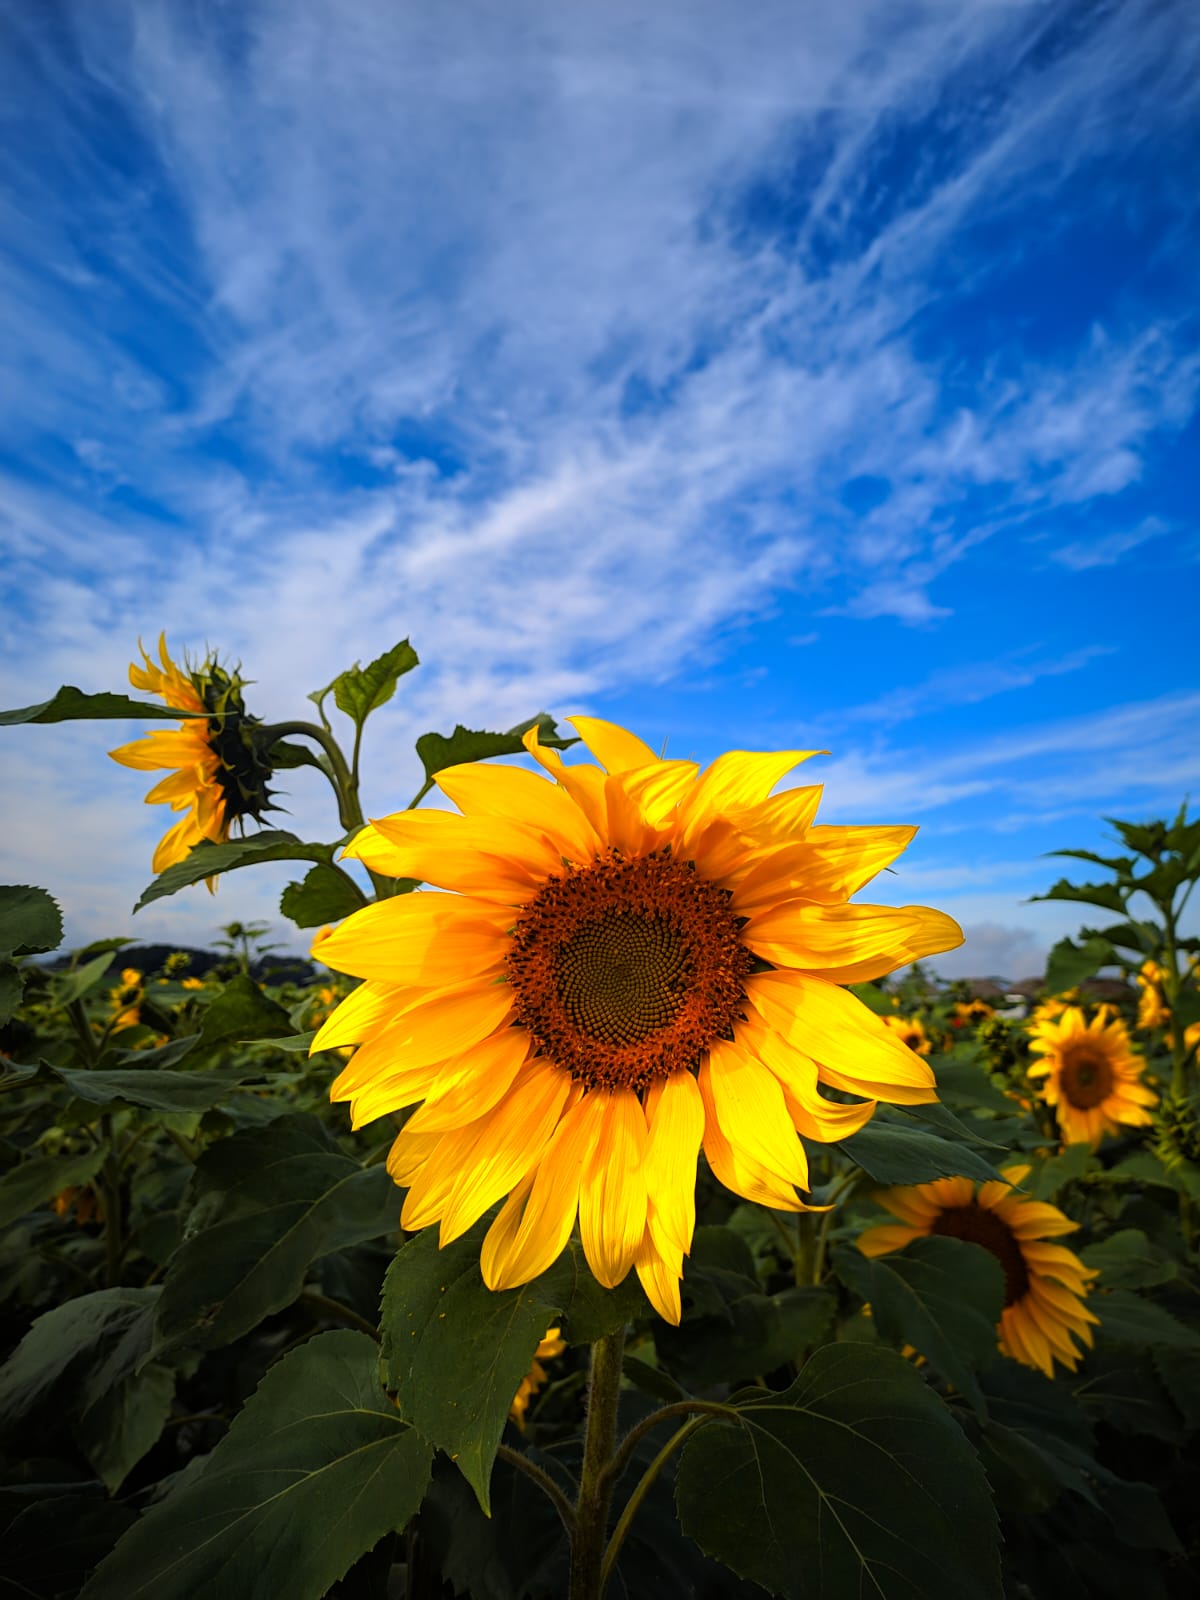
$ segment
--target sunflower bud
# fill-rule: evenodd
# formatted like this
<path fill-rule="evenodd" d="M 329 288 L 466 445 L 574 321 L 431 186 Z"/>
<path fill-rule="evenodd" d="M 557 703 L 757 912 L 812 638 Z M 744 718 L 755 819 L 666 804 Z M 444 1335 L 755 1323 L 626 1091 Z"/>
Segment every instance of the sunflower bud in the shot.
<path fill-rule="evenodd" d="M 1190 1096 L 1168 1093 L 1163 1096 L 1155 1121 L 1154 1153 L 1168 1170 L 1183 1171 L 1190 1167 L 1200 1168 L 1200 1113 L 1195 1102 Z"/>

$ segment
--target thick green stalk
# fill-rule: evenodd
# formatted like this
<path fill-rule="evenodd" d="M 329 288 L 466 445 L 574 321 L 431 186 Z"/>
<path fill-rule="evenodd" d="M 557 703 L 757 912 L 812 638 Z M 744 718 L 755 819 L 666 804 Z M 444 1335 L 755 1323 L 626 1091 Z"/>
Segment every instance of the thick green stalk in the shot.
<path fill-rule="evenodd" d="M 575 1527 L 571 1542 L 569 1600 L 600 1600 L 602 1592 L 602 1570 L 613 1481 L 607 1471 L 614 1454 L 624 1341 L 624 1329 L 598 1340 L 592 1347 L 587 1420 L 579 1493 L 575 1509 Z"/>

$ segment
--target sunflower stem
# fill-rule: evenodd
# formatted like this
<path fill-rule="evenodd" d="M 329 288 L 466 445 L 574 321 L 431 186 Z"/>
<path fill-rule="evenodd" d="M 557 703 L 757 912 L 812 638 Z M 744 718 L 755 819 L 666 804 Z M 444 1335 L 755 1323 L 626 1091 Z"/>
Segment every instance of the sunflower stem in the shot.
<path fill-rule="evenodd" d="M 623 1329 L 602 1338 L 592 1345 L 587 1418 L 579 1492 L 575 1510 L 575 1527 L 571 1542 L 569 1600 L 601 1600 L 603 1562 L 613 1481 L 607 1471 L 614 1454 L 625 1334 Z"/>
<path fill-rule="evenodd" d="M 651 1487 L 669 1458 L 708 1418 L 702 1415 L 693 1417 L 679 1428 L 664 1445 L 644 1473 L 622 1511 L 605 1552 L 601 1572 L 599 1593 L 603 1595 L 622 1544 L 635 1517 Z"/>

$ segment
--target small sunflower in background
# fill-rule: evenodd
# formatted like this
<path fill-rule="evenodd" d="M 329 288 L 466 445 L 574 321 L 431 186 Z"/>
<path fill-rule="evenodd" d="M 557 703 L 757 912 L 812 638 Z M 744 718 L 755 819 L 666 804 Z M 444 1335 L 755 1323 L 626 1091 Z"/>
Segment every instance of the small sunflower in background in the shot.
<path fill-rule="evenodd" d="M 547 1380 L 547 1373 L 542 1363 L 557 1357 L 567 1348 L 557 1326 L 547 1330 L 534 1353 L 529 1373 L 524 1377 L 510 1407 L 509 1416 L 521 1431 L 525 1431 L 527 1411 L 531 1400 Z"/>
<path fill-rule="evenodd" d="M 932 1049 L 932 1044 L 920 1019 L 913 1017 L 906 1017 L 896 1014 L 884 1013 L 881 1019 L 887 1027 L 911 1049 L 921 1056 L 928 1056 Z"/>
<path fill-rule="evenodd" d="M 166 804 L 183 815 L 160 840 L 151 862 L 155 874 L 184 859 L 203 838 L 219 844 L 229 838 L 231 827 L 249 817 L 259 819 L 270 806 L 270 767 L 253 733 L 262 723 L 246 713 L 242 693 L 244 683 L 237 671 L 230 673 L 210 654 L 199 667 L 179 666 L 170 658 L 164 634 L 159 639 L 159 664 L 154 663 L 142 648 L 143 666 L 133 663 L 128 671 L 132 687 L 158 695 L 172 708 L 207 715 L 187 718 L 177 729 L 156 731 L 108 753 L 116 762 L 136 770 L 169 772 L 147 793 L 146 804 Z"/>
<path fill-rule="evenodd" d="M 1153 1122 L 1149 1108 L 1156 1104 L 1159 1096 L 1142 1082 L 1143 1059 L 1134 1052 L 1124 1021 L 1103 1007 L 1088 1021 L 1081 1007 L 1067 1007 L 1059 1018 L 1038 1023 L 1030 1030 L 1031 1051 L 1039 1058 L 1027 1068 L 1030 1079 L 1045 1079 L 1040 1088 L 1041 1097 L 1054 1108 L 1064 1144 L 1087 1142 L 1095 1149 L 1105 1135 L 1119 1133 L 1121 1126 L 1145 1126 Z"/>
<path fill-rule="evenodd" d="M 869 1229 L 856 1242 L 864 1255 L 874 1258 L 899 1250 L 920 1236 L 954 1237 L 982 1246 L 998 1260 L 1004 1273 L 1005 1301 L 997 1331 L 1000 1351 L 1053 1377 L 1055 1361 L 1072 1372 L 1083 1355 L 1073 1340 L 1090 1347 L 1093 1341 L 1091 1328 L 1101 1320 L 1087 1308 L 1083 1299 L 1098 1271 L 1086 1267 L 1073 1251 L 1049 1241 L 1076 1230 L 1080 1226 L 1055 1207 L 1021 1195 L 1013 1188 L 1029 1175 L 1028 1164 L 1001 1168 L 1004 1181 L 991 1180 L 978 1186 L 966 1177 L 945 1178 L 914 1186 L 895 1187 L 875 1193 L 876 1202 L 901 1220 Z"/>
<path fill-rule="evenodd" d="M 1152 1030 L 1165 1025 L 1170 1019 L 1170 1012 L 1166 1003 L 1163 986 L 1167 970 L 1154 960 L 1146 960 L 1136 975 L 1138 990 L 1138 1008 L 1136 1027 L 1140 1030 Z"/>
<path fill-rule="evenodd" d="M 138 1025 L 140 1018 L 140 1007 L 144 997 L 144 975 L 140 970 L 130 967 L 121 971 L 119 984 L 110 990 L 110 1008 L 112 1015 L 109 1027 L 112 1032 Z"/>
<path fill-rule="evenodd" d="M 974 999 L 966 1002 L 956 1002 L 953 1006 L 950 1021 L 951 1027 L 958 1029 L 971 1025 L 977 1025 L 995 1016 L 994 1008 L 981 999 Z"/>
<path fill-rule="evenodd" d="M 421 1100 L 394 1143 L 387 1170 L 407 1192 L 402 1225 L 412 1231 L 438 1222 L 445 1246 L 507 1196 L 482 1245 L 481 1272 L 491 1289 L 513 1288 L 542 1274 L 564 1250 L 578 1219 L 583 1250 L 599 1283 L 614 1288 L 633 1267 L 661 1315 L 678 1323 L 682 1266 L 694 1234 L 696 1166 L 702 1148 L 717 1179 L 740 1197 L 789 1211 L 808 1210 L 809 1170 L 801 1138 L 836 1142 L 865 1125 L 879 1099 L 908 1105 L 936 1100 L 934 1073 L 843 985 L 872 979 L 962 941 L 959 925 L 939 911 L 846 903 L 909 844 L 915 828 L 814 826 L 820 787 L 771 791 L 810 752 L 726 753 L 702 772 L 692 761 L 661 760 L 637 737 L 605 721 L 572 720 L 600 766 L 566 763 L 529 731 L 525 747 L 546 773 L 477 762 L 439 772 L 436 783 L 460 811 L 408 811 L 367 824 L 346 852 L 387 877 L 413 877 L 451 893 L 411 893 L 363 908 L 314 944 L 314 959 L 363 980 L 316 1035 L 312 1049 L 359 1046 L 330 1093 L 350 1103 L 354 1127 Z M 828 1098 L 822 1087 L 860 1097 L 851 1105 Z"/>

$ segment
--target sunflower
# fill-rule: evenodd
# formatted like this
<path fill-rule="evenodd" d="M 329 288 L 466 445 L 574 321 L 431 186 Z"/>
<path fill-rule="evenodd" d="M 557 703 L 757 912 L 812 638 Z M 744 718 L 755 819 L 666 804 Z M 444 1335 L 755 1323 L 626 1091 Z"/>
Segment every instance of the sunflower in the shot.
<path fill-rule="evenodd" d="M 1152 1030 L 1169 1022 L 1170 1014 L 1164 997 L 1163 986 L 1167 970 L 1153 960 L 1146 960 L 1136 976 L 1139 991 L 1136 1027 L 1142 1030 Z"/>
<path fill-rule="evenodd" d="M 509 1416 L 524 1433 L 526 1415 L 530 1401 L 546 1381 L 547 1374 L 542 1362 L 558 1357 L 567 1347 L 557 1326 L 547 1330 L 534 1353 L 529 1373 L 524 1377 L 510 1407 Z"/>
<path fill-rule="evenodd" d="M 439 773 L 436 782 L 461 813 L 408 811 L 366 825 L 346 852 L 386 876 L 415 877 L 450 893 L 415 892 L 361 909 L 320 940 L 313 954 L 328 967 L 365 979 L 318 1032 L 312 1047 L 360 1046 L 331 1089 L 334 1100 L 350 1100 L 354 1126 L 423 1100 L 394 1143 L 387 1166 L 408 1192 L 402 1224 L 411 1231 L 439 1221 L 444 1246 L 507 1196 L 482 1245 L 482 1273 L 490 1288 L 511 1288 L 542 1274 L 565 1248 L 578 1217 L 584 1254 L 601 1285 L 615 1287 L 634 1266 L 658 1311 L 678 1322 L 682 1263 L 693 1238 L 695 1171 L 701 1145 L 718 1180 L 739 1195 L 777 1209 L 804 1211 L 810 1175 L 800 1137 L 835 1142 L 865 1125 L 878 1099 L 911 1104 L 936 1100 L 933 1072 L 845 988 L 962 941 L 957 923 L 933 909 L 847 905 L 848 898 L 903 850 L 915 828 L 813 826 L 820 788 L 770 791 L 809 752 L 725 753 L 702 772 L 690 761 L 660 760 L 637 737 L 605 721 L 573 719 L 599 766 L 566 764 L 530 730 L 525 747 L 548 776 L 495 764 L 465 764 Z M 844 1104 L 822 1095 L 821 1086 L 862 1098 Z"/>
<path fill-rule="evenodd" d="M 962 1239 L 982 1246 L 998 1260 L 1004 1272 L 1005 1303 L 997 1329 L 1000 1351 L 1053 1377 L 1054 1361 L 1073 1371 L 1081 1356 L 1071 1336 L 1091 1347 L 1091 1325 L 1100 1322 L 1082 1301 L 1092 1279 L 1099 1275 L 1067 1248 L 1048 1241 L 1076 1230 L 1080 1226 L 1055 1207 L 1020 1195 L 1015 1190 L 1032 1169 L 1026 1164 L 1001 1169 L 1004 1182 L 993 1180 L 977 1186 L 966 1177 L 943 1178 L 924 1184 L 886 1189 L 874 1195 L 877 1202 L 901 1221 L 868 1229 L 857 1241 L 861 1253 L 873 1258 L 898 1250 L 918 1237 L 936 1235 Z"/>
<path fill-rule="evenodd" d="M 920 1019 L 915 1017 L 906 1017 L 895 1014 L 883 1014 L 881 1018 L 885 1025 L 911 1049 L 921 1056 L 928 1056 L 933 1048 Z"/>
<path fill-rule="evenodd" d="M 981 999 L 974 999 L 967 1002 L 956 1002 L 953 1007 L 953 1015 L 950 1020 L 951 1027 L 958 1029 L 971 1024 L 978 1024 L 995 1016 L 994 1008 Z"/>
<path fill-rule="evenodd" d="M 128 673 L 133 687 L 159 695 L 171 708 L 208 715 L 187 718 L 176 730 L 159 730 L 110 752 L 111 759 L 138 771 L 168 770 L 171 774 L 158 782 L 146 796 L 146 804 L 169 804 L 173 811 L 186 813 L 160 840 L 151 862 L 155 874 L 184 859 L 203 838 L 219 844 L 229 837 L 231 825 L 249 816 L 259 818 L 269 807 L 270 791 L 265 787 L 271 771 L 253 735 L 260 720 L 246 715 L 242 695 L 243 679 L 221 667 L 212 655 L 199 668 L 180 667 L 169 657 L 164 634 L 159 639 L 160 666 L 155 664 L 140 645 L 144 666 L 132 663 Z"/>
<path fill-rule="evenodd" d="M 122 970 L 119 984 L 110 990 L 110 1010 L 112 1015 L 109 1027 L 112 1032 L 137 1025 L 140 1020 L 140 1005 L 144 998 L 143 972 L 131 967 Z"/>
<path fill-rule="evenodd" d="M 1103 1007 L 1089 1022 L 1081 1008 L 1069 1006 L 1058 1019 L 1043 1021 L 1031 1029 L 1031 1051 L 1042 1058 L 1028 1067 L 1030 1079 L 1046 1078 L 1041 1090 L 1043 1099 L 1056 1109 L 1058 1124 L 1065 1144 L 1086 1142 L 1096 1149 L 1105 1133 L 1117 1133 L 1121 1125 L 1145 1126 L 1153 1120 L 1147 1108 L 1157 1103 L 1158 1096 L 1141 1082 L 1142 1059 L 1133 1052 L 1126 1024 Z"/>

